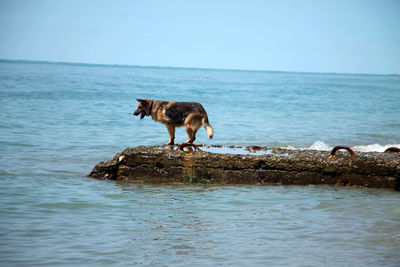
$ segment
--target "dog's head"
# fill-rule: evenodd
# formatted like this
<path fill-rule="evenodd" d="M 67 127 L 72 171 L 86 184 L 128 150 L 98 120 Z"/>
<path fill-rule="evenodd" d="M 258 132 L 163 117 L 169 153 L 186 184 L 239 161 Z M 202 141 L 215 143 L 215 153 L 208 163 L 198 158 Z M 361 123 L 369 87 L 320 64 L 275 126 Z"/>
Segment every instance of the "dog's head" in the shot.
<path fill-rule="evenodd" d="M 146 116 L 152 115 L 151 114 L 151 109 L 150 111 L 152 101 L 148 99 L 136 99 L 139 103 L 139 104 L 136 110 L 133 114 L 133 115 L 138 116 L 140 113 L 140 119 L 142 119 Z"/>

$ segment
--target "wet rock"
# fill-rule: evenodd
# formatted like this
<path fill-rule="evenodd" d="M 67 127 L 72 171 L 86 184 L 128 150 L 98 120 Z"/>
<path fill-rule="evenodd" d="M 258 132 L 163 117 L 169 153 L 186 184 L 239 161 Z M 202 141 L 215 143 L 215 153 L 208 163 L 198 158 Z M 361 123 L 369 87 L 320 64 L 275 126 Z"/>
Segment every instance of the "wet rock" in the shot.
<path fill-rule="evenodd" d="M 297 185 L 320 184 L 363 186 L 367 187 L 400 189 L 400 158 L 398 153 L 364 153 L 358 152 L 356 157 L 352 158 L 347 154 L 339 152 L 335 157 L 328 158 L 330 152 L 325 152 L 309 150 L 262 149 L 252 150 L 236 147 L 207 146 L 203 145 L 200 151 L 185 152 L 178 150 L 174 147 L 154 146 L 142 146 L 135 148 L 129 148 L 118 154 L 111 161 L 98 163 L 88 176 L 95 178 L 144 183 L 190 183 L 213 184 L 282 184 L 286 185 L 293 184 Z"/>

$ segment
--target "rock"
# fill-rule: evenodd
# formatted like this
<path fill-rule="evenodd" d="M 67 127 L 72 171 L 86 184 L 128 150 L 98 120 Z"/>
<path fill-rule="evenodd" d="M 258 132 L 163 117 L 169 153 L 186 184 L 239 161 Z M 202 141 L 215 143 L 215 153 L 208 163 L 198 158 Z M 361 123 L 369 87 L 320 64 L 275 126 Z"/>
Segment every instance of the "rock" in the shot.
<path fill-rule="evenodd" d="M 329 152 L 309 150 L 288 150 L 275 148 L 269 149 L 265 148 L 254 150 L 238 147 L 207 146 L 203 144 L 201 151 L 185 152 L 172 147 L 158 146 L 142 146 L 135 148 L 129 148 L 118 154 L 111 161 L 98 163 L 88 176 L 93 178 L 114 180 L 139 183 L 179 183 L 214 184 L 258 184 L 303 185 L 314 184 L 347 185 L 380 188 L 389 188 L 400 190 L 400 158 L 398 153 L 357 153 L 356 157 L 352 158 L 346 153 L 338 152 L 336 157 L 328 158 Z"/>

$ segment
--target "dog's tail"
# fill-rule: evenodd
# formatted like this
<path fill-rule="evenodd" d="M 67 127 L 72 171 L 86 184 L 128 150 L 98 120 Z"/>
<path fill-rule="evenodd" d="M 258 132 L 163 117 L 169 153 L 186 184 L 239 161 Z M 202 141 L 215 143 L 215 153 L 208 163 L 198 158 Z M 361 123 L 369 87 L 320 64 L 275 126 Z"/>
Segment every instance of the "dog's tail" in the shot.
<path fill-rule="evenodd" d="M 214 132 L 212 126 L 209 124 L 208 117 L 209 116 L 205 115 L 202 120 L 202 124 L 206 130 L 209 138 L 211 139 L 213 138 L 213 134 Z"/>

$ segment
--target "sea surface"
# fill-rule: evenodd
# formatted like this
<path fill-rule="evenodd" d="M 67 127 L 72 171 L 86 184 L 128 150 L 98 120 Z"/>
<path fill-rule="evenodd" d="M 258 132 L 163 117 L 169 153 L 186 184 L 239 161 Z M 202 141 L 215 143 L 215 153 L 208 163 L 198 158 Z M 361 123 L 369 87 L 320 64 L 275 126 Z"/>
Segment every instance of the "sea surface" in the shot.
<path fill-rule="evenodd" d="M 400 146 L 400 76 L 376 75 L 199 69 L 82 64 L 0 60 L 0 259 L 2 266 L 68 266 L 72 265 L 93 266 L 113 265 L 118 266 L 299 266 L 400 266 L 400 192 L 389 190 L 319 186 L 215 186 L 126 184 L 92 179 L 85 177 L 97 163 L 109 159 L 127 147 L 164 144 L 169 140 L 166 128 L 147 117 L 142 120 L 132 115 L 137 105 L 136 98 L 200 102 L 208 112 L 210 123 L 214 129 L 214 138 L 210 141 L 204 129 L 199 129 L 196 144 L 253 145 L 299 149 L 329 150 L 337 145 L 351 146 L 356 151 L 381 151 L 390 146 Z M 187 138 L 184 128 L 176 131 L 176 142 L 184 142 Z"/>

